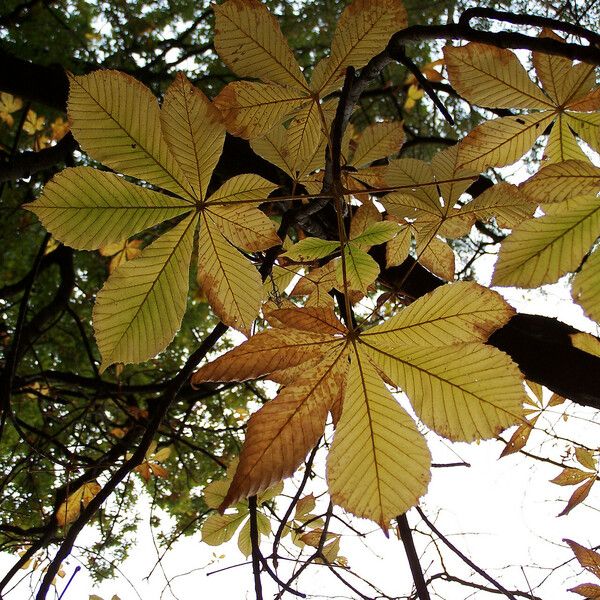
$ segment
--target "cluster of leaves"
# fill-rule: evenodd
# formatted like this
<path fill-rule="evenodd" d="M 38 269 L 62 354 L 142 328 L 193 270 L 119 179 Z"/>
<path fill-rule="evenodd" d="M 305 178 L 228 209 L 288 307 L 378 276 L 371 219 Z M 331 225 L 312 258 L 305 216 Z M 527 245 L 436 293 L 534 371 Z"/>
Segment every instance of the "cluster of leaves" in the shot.
<path fill-rule="evenodd" d="M 479 44 L 445 48 L 444 57 L 421 68 L 426 79 L 437 84 L 446 75 L 433 68 L 445 65 L 448 81 L 470 103 L 492 109 L 529 111 L 482 123 L 458 145 L 436 153 L 430 161 L 397 157 L 406 136 L 403 122 L 378 119 L 366 127 L 358 114 L 341 139 L 340 180 L 331 183 L 331 127 L 347 67 L 362 68 L 407 21 L 400 0 L 355 0 L 341 15 L 328 54 L 313 66 L 297 62 L 276 20 L 258 0 L 229 0 L 215 7 L 215 50 L 234 74 L 253 80 L 228 83 L 212 102 L 180 73 L 166 90 L 160 107 L 150 89 L 126 74 L 108 70 L 70 78 L 69 119 L 75 137 L 90 159 L 55 176 L 30 208 L 60 243 L 110 256 L 109 279 L 97 296 L 93 323 L 104 369 L 117 362 L 117 384 L 128 384 L 123 364 L 150 360 L 167 346 L 184 323 L 177 345 L 152 364 L 155 373 L 175 370 L 210 318 L 207 308 L 188 299 L 190 265 L 197 259 L 197 285 L 218 319 L 252 337 L 227 354 L 198 370 L 192 381 L 198 386 L 268 378 L 282 386 L 278 394 L 251 417 L 238 465 L 229 468 L 227 479 L 208 485 L 202 502 L 189 489 L 216 476 L 177 437 L 186 426 L 197 444 L 219 464 L 228 462 L 236 440 L 201 433 L 217 420 L 224 404 L 207 401 L 205 418 L 178 404 L 160 433 L 175 445 L 171 457 L 187 477 L 173 477 L 162 464 L 170 450 L 152 445 L 136 470 L 155 493 L 156 504 L 169 507 L 183 532 L 206 507 L 221 510 L 204 521 L 203 538 L 207 543 L 220 544 L 241 528 L 238 544 L 247 557 L 251 550 L 249 513 L 244 498 L 255 495 L 265 507 L 282 488 L 280 481 L 294 472 L 319 439 L 335 430 L 327 462 L 327 480 L 333 501 L 387 529 L 391 520 L 418 502 L 429 483 L 431 458 L 422 432 L 389 388 L 404 391 L 420 424 L 453 441 L 489 439 L 513 424 L 518 426 L 504 454 L 523 449 L 540 414 L 563 399 L 533 402 L 525 395 L 519 371 L 506 355 L 485 344 L 489 335 L 508 322 L 514 312 L 497 294 L 474 283 L 451 283 L 395 312 L 384 293 L 373 303 L 381 269 L 402 264 L 409 255 L 446 282 L 456 279 L 455 241 L 469 234 L 475 222 L 514 230 L 502 244 L 493 283 L 534 288 L 574 271 L 573 295 L 591 317 L 600 320 L 598 288 L 597 209 L 600 174 L 579 145 L 581 139 L 598 152 L 600 97 L 593 66 L 536 52 L 533 59 L 540 86 L 533 83 L 513 52 Z M 248 139 L 254 151 L 288 176 L 287 197 L 275 198 L 276 184 L 250 172 L 222 182 L 214 174 L 227 132 Z M 548 137 L 543 169 L 519 187 L 499 182 L 474 199 L 467 191 L 483 169 L 511 164 L 524 155 L 541 134 Z M 147 424 L 149 414 L 120 400 L 104 411 L 92 407 L 93 419 L 78 435 L 102 437 L 98 453 Z M 282 201 L 305 207 L 326 200 L 338 213 L 337 233 L 324 240 L 296 225 L 289 238 L 275 228 Z M 296 544 L 320 547 L 325 560 L 339 563 L 339 535 L 323 531 L 310 496 L 300 500 L 286 527 Z M 91 481 L 67 492 L 52 519 L 67 529 L 101 488 Z M 596 466 L 584 461 L 581 447 L 576 456 L 586 470 L 566 468 L 554 481 L 560 485 L 580 483 L 563 514 L 584 500 L 596 478 Z M 138 21 L 138 50 L 151 56 L 159 51 L 149 36 L 153 14 L 158 28 L 166 21 L 158 6 Z M 423 88 L 410 76 L 404 113 L 424 111 Z M 46 144 L 44 124 L 33 111 L 25 115 L 23 130 Z M 45 474 L 27 494 L 51 505 L 52 476 Z M 0 117 L 9 128 L 23 105 L 3 93 Z M 256 519 L 259 536 L 271 532 L 270 519 L 258 508 Z M 116 27 L 131 8 L 119 2 L 112 20 Z M 58 396 L 56 390 L 34 384 L 32 394 Z M 593 353 L 593 339 L 573 340 L 573 345 Z M 85 307 L 95 291 L 87 282 L 79 303 Z M 134 377 L 137 385 L 158 381 L 139 370 Z M 21 414 L 44 429 L 47 416 Z M 235 392 L 225 404 L 244 403 L 245 394 Z M 71 404 L 87 416 L 87 399 Z M 92 261 L 81 259 L 83 280 Z M 66 404 L 55 416 L 57 422 L 68 415 Z M 55 438 L 71 447 L 66 433 Z M 385 244 L 384 261 L 375 247 Z M 541 35 L 561 42 L 552 31 Z"/>
<path fill-rule="evenodd" d="M 451 85 L 471 103 L 502 108 L 536 109 L 540 112 L 485 121 L 457 146 L 438 153 L 430 164 L 412 159 L 392 159 L 384 169 L 367 165 L 398 151 L 404 137 L 399 123 L 375 123 L 354 142 L 351 129 L 342 141 L 343 179 L 332 195 L 339 213 L 355 198 L 361 202 L 347 232 L 340 226 L 338 241 L 307 237 L 288 249 L 276 266 L 291 278 L 295 270 L 285 264 L 325 261 L 306 308 L 263 309 L 272 326 L 198 371 L 193 383 L 239 381 L 267 377 L 286 387 L 251 418 L 239 465 L 220 509 L 263 491 L 292 473 L 323 434 L 328 413 L 337 429 L 327 465 L 331 498 L 354 514 L 375 520 L 381 527 L 419 501 L 429 482 L 430 454 L 413 421 L 388 391 L 386 383 L 406 391 L 421 422 L 451 440 L 487 439 L 510 425 L 534 426 L 522 420 L 525 395 L 518 370 L 505 355 L 481 343 L 512 316 L 512 310 L 498 295 L 475 284 L 453 284 L 420 299 L 383 323 L 367 328 L 337 321 L 328 293 L 333 287 L 344 294 L 347 320 L 351 304 L 369 292 L 380 271 L 368 248 L 387 242 L 387 266 L 399 265 L 410 252 L 412 236 L 417 260 L 447 281 L 455 277 L 454 252 L 443 242 L 466 235 L 476 220 L 492 219 L 516 230 L 503 244 L 494 277 L 497 284 L 538 286 L 576 268 L 597 236 L 598 169 L 588 162 L 570 130 L 597 149 L 598 92 L 593 67 L 538 53 L 533 58 L 543 90 L 532 83 L 514 53 L 479 44 L 445 48 L 445 60 Z M 400 1 L 351 3 L 338 22 L 330 54 L 316 65 L 309 85 L 274 19 L 258 0 L 230 0 L 215 8 L 215 49 L 235 74 L 262 80 L 229 83 L 212 103 L 181 74 L 167 90 L 160 109 L 149 89 L 124 74 L 105 70 L 70 79 L 69 116 L 75 137 L 90 156 L 127 177 L 88 167 L 67 168 L 54 178 L 30 207 L 58 240 L 75 248 L 139 254 L 138 244 L 126 239 L 149 228 L 156 238 L 135 258 L 119 265 L 98 295 L 94 311 L 94 326 L 105 369 L 110 363 L 140 362 L 163 350 L 179 329 L 186 305 L 189 267 L 196 243 L 199 284 L 220 320 L 248 334 L 266 296 L 257 268 L 240 250 L 254 254 L 281 244 L 273 223 L 260 209 L 276 186 L 254 174 L 236 176 L 215 190 L 211 180 L 226 132 L 251 139 L 253 149 L 289 174 L 295 185 L 319 196 L 335 101 L 323 100 L 340 86 L 347 66 L 363 67 L 407 19 Z M 516 162 L 549 125 L 548 166 L 520 187 L 498 184 L 474 200 L 465 200 L 464 193 L 483 168 Z M 595 288 L 592 256 L 573 285 L 591 317 L 597 313 L 586 300 Z M 370 201 L 369 193 L 380 193 L 387 220 Z M 528 220 L 541 203 L 547 216 Z M 129 177 L 152 186 L 131 183 Z"/>

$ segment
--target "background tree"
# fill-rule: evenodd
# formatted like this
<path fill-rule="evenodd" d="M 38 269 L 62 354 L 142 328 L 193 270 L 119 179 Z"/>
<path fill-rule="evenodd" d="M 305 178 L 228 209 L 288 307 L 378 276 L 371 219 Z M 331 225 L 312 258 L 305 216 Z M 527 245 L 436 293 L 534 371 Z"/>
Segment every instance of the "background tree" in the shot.
<path fill-rule="evenodd" d="M 213 505 L 189 493 L 224 475 L 223 469 L 239 451 L 250 403 L 266 401 L 266 389 L 258 383 L 203 382 L 193 389 L 187 380 L 205 354 L 231 348 L 225 327 L 211 311 L 194 279 L 183 324 L 174 342 L 159 357 L 141 365 L 119 365 L 102 373 L 91 327 L 92 299 L 115 264 L 129 260 L 162 230 L 147 231 L 135 239 L 96 253 L 76 252 L 50 238 L 34 216 L 20 207 L 36 198 L 47 181 L 64 166 L 98 164 L 81 152 L 66 124 L 65 111 L 69 85 L 65 69 L 79 76 L 103 66 L 132 75 L 161 97 L 181 69 L 211 99 L 237 77 L 219 59 L 213 44 L 213 11 L 196 3 L 114 3 L 109 7 L 84 3 L 12 2 L 0 17 L 3 32 L 0 76 L 3 159 L 0 170 L 4 219 L 1 299 L 4 354 L 2 386 L 2 430 L 4 463 L 1 541 L 3 549 L 28 548 L 2 583 L 6 585 L 24 563 L 42 549 L 51 548 L 52 563 L 38 594 L 41 598 L 84 524 L 94 522 L 102 534 L 91 552 L 90 566 L 99 578 L 112 574 L 112 564 L 126 555 L 136 528 L 126 516 L 134 502 L 132 470 L 146 477 L 154 503 L 175 517 L 176 527 L 164 543 L 199 530 Z M 294 181 L 293 175 L 265 160 L 259 146 L 228 134 L 211 182 L 211 190 L 237 174 L 253 172 L 278 185 L 279 200 L 265 209 L 278 225 L 280 237 L 310 236 L 330 241 L 340 239 L 335 206 L 326 199 L 305 205 L 289 198 L 302 185 L 312 194 L 316 185 L 330 186 L 364 166 L 357 158 L 342 174 L 338 167 L 349 116 L 355 132 L 363 132 L 379 120 L 402 120 L 404 141 L 398 156 L 430 160 L 443 148 L 451 147 L 489 114 L 462 101 L 459 94 L 507 119 L 522 103 L 487 107 L 455 76 L 430 63 L 441 56 L 440 40 L 456 39 L 545 52 L 598 65 L 598 37 L 589 30 L 597 20 L 597 6 L 534 7 L 540 16 L 517 16 L 526 8 L 513 3 L 506 14 L 449 2 L 431 7 L 431 14 L 406 4 L 410 28 L 399 33 L 362 71 L 348 73 L 344 88 L 331 91 L 340 101 L 333 123 L 323 180 Z M 489 343 L 509 354 L 528 378 L 581 405 L 598 408 L 598 356 L 573 345 L 574 328 L 552 319 L 519 313 L 491 336 Z M 378 244 L 369 251 L 381 269 L 370 297 L 377 298 L 381 316 L 443 285 L 445 263 L 420 251 L 416 236 L 418 263 L 410 256 L 393 267 Z M 308 73 L 327 52 L 343 3 L 326 2 L 294 13 L 289 5 L 271 4 L 302 68 Z M 506 234 L 483 210 L 475 224 L 478 233 L 452 243 L 462 263 L 456 277 L 469 279 L 474 259 L 503 240 Z M 281 248 L 249 253 L 270 289 L 279 291 L 269 274 Z M 428 597 L 406 521 L 399 521 L 420 598 Z M 248 532 L 257 578 L 261 559 L 257 544 L 260 517 L 251 499 Z M 476 178 L 467 191 L 476 198 L 500 179 L 499 173 Z M 571 43 L 536 36 L 542 26 L 573 36 Z M 323 533 L 317 541 L 313 558 L 323 560 L 327 540 Z M 73 493 L 82 494 L 72 515 L 64 503 Z M 598 140 L 595 122 L 578 137 Z M 534 28 L 526 35 L 507 32 L 511 25 Z M 388 152 L 366 164 L 386 165 Z M 160 465 L 174 459 L 169 477 Z M 487 31 L 495 18 L 504 31 Z M 558 125 L 544 122 L 550 137 Z M 346 305 L 337 292 L 341 315 Z M 103 500 L 111 494 L 114 500 L 100 508 Z M 101 491 L 91 485 L 102 480 Z M 473 165 L 476 172 L 488 165 Z"/>

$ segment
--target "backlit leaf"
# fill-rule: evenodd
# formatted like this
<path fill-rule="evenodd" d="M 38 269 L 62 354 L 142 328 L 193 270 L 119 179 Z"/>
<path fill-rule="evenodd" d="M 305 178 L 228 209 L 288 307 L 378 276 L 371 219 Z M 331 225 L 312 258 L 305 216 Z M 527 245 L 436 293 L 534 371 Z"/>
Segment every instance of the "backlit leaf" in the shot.
<path fill-rule="evenodd" d="M 595 166 L 588 162 L 578 161 L 566 161 L 561 163 L 548 165 L 539 170 L 535 175 L 523 183 L 519 187 L 523 193 L 539 204 L 545 204 L 563 201 L 575 196 L 591 194 L 600 191 L 600 168 Z"/>
<path fill-rule="evenodd" d="M 156 98 L 148 88 L 133 78 L 119 71 L 99 70 L 80 77 L 70 76 L 70 87 L 68 111 L 73 133 L 82 148 L 91 156 L 112 169 L 148 182 L 186 198 L 193 199 L 192 188 L 172 154 L 161 130 L 159 108 Z"/>
<path fill-rule="evenodd" d="M 596 462 L 591 451 L 581 447 L 577 447 L 575 450 L 576 457 L 578 462 L 585 467 L 592 470 L 596 470 Z"/>
<path fill-rule="evenodd" d="M 468 343 L 441 348 L 417 347 L 386 347 L 369 338 L 369 352 L 378 367 L 407 393 L 418 416 L 426 425 L 441 435 L 455 441 L 470 441 L 493 438 L 505 428 L 522 422 L 523 404 L 526 398 L 518 369 L 508 356 L 492 347 Z"/>
<path fill-rule="evenodd" d="M 588 479 L 595 477 L 594 473 L 583 471 L 577 468 L 567 467 L 562 470 L 551 482 L 557 485 L 564 486 L 576 485 Z"/>
<path fill-rule="evenodd" d="M 580 196 L 564 202 L 548 205 L 546 210 L 548 214 L 540 218 L 526 221 L 514 229 L 512 234 L 503 242 L 493 276 L 493 285 L 512 285 L 531 288 L 547 283 L 553 283 L 562 275 L 577 268 L 583 257 L 597 237 L 600 230 L 600 203 L 595 196 Z"/>
<path fill-rule="evenodd" d="M 202 220 L 198 244 L 198 279 L 213 309 L 223 322 L 247 334 L 259 311 L 262 298 L 262 281 L 257 270 L 223 235 L 213 220 L 205 215 Z"/>
<path fill-rule="evenodd" d="M 587 481 L 575 490 L 569 499 L 565 508 L 558 516 L 563 516 L 569 514 L 574 508 L 580 504 L 586 499 L 590 492 L 592 487 L 595 482 L 595 477 Z"/>
<path fill-rule="evenodd" d="M 473 282 L 457 282 L 442 287 L 421 297 L 409 306 L 379 325 L 370 328 L 361 334 L 361 339 L 373 344 L 397 347 L 409 345 L 436 346 L 445 346 L 459 342 L 485 341 L 491 333 L 506 323 L 516 313 L 498 293 Z"/>
<path fill-rule="evenodd" d="M 266 83 L 242 81 L 228 84 L 215 99 L 214 104 L 222 112 L 225 123 L 229 132 L 233 134 L 247 139 L 257 137 L 267 133 L 285 120 L 311 99 L 296 89 Z"/>
<path fill-rule="evenodd" d="M 315 73 L 311 85 L 312 89 L 324 95 L 333 90 L 347 67 L 351 65 L 356 68 L 362 67 L 375 55 L 384 49 L 392 34 L 406 26 L 407 22 L 406 12 L 401 0 L 354 0 L 343 12 L 338 22 L 332 42 L 331 55 Z"/>
<path fill-rule="evenodd" d="M 43 193 L 37 200 L 26 207 L 37 215 L 48 230 L 64 243 L 75 248 L 92 250 L 104 245 L 120 241 L 157 224 L 188 212 L 192 207 L 190 203 L 182 199 L 169 197 L 126 181 L 122 177 L 88 167 L 76 167 L 63 170 L 46 185 Z"/>
<path fill-rule="evenodd" d="M 223 515 L 216 513 L 208 516 L 201 527 L 202 541 L 212 546 L 218 546 L 230 540 L 233 536 L 238 528 L 247 517 L 247 512 L 236 512 Z"/>
<path fill-rule="evenodd" d="M 179 73 L 174 82 L 168 89 L 165 95 L 160 116 L 163 132 L 172 152 L 192 187 L 198 200 L 205 199 L 209 182 L 222 150 L 225 137 L 225 127 L 222 122 L 221 114 L 202 92 L 193 86 L 182 73 Z"/>
<path fill-rule="evenodd" d="M 598 322 L 600 322 L 600 250 L 596 249 L 588 258 L 579 272 L 572 281 L 572 296 L 575 302 L 581 305 L 588 316 Z"/>
<path fill-rule="evenodd" d="M 327 461 L 327 479 L 332 500 L 357 516 L 371 519 L 387 530 L 390 520 L 414 505 L 425 492 L 430 478 L 430 454 L 424 439 L 411 418 L 400 406 L 385 386 L 367 357 L 360 350 L 353 355 L 341 419 L 337 424 L 335 436 Z"/>
<path fill-rule="evenodd" d="M 445 46 L 444 53 L 449 81 L 457 92 L 471 103 L 486 107 L 537 109 L 547 109 L 553 106 L 543 93 L 531 80 L 515 54 L 509 50 L 498 48 L 490 45 L 475 43 L 470 43 L 461 47 Z"/>
<path fill-rule="evenodd" d="M 484 122 L 471 131 L 467 137 L 462 140 L 459 149 L 461 164 L 477 171 L 481 171 L 491 166 L 501 167 L 513 164 L 525 154 L 553 120 L 555 115 L 545 112 L 503 117 Z"/>
<path fill-rule="evenodd" d="M 343 348 L 330 351 L 327 357 L 314 368 L 306 371 L 293 385 L 286 386 L 276 398 L 266 403 L 249 421 L 244 444 L 240 456 L 240 461 L 231 486 L 220 508 L 224 508 L 244 498 L 255 495 L 293 474 L 323 433 L 328 412 L 332 405 L 340 379 L 344 378 L 348 362 L 343 360 Z"/>
<path fill-rule="evenodd" d="M 588 333 L 581 332 L 574 334 L 570 334 L 572 345 L 577 348 L 595 356 L 600 356 L 600 339 Z"/>
<path fill-rule="evenodd" d="M 230 0 L 222 4 L 213 6 L 215 14 L 215 47 L 222 60 L 240 77 L 252 77 L 286 86 L 308 88 L 306 81 L 282 33 L 277 19 L 269 13 L 268 9 L 259 0 Z"/>
<path fill-rule="evenodd" d="M 582 567 L 592 573 L 598 578 L 600 578 L 600 554 L 577 543 L 568 539 L 563 540 L 568 544 Z"/>
<path fill-rule="evenodd" d="M 102 357 L 102 370 L 114 362 L 128 363 L 144 361 L 156 355 L 172 340 L 180 325 L 186 305 L 193 237 L 197 219 L 194 215 L 190 215 L 146 248 L 140 257 L 133 261 L 126 262 L 115 271 L 98 294 L 94 310 L 94 327 L 97 341 Z"/>

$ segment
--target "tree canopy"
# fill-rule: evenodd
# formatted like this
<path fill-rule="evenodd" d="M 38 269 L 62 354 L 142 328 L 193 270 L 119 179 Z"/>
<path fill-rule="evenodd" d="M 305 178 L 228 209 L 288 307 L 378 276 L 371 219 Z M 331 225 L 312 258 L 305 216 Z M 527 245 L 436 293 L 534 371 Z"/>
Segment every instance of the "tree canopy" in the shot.
<path fill-rule="evenodd" d="M 352 532 L 357 516 L 401 537 L 414 587 L 401 593 L 420 600 L 443 596 L 442 580 L 485 593 L 534 599 L 537 592 L 493 577 L 451 543 L 421 502 L 438 468 L 434 439 L 468 443 L 500 438 L 506 455 L 553 464 L 557 486 L 575 486 L 561 514 L 581 510 L 597 478 L 596 445 L 575 430 L 565 434 L 546 419 L 600 409 L 600 339 L 559 320 L 515 310 L 503 296 L 509 287 L 535 291 L 560 280 L 589 319 L 600 323 L 600 165 L 600 45 L 598 4 L 492 3 L 375 1 L 284 3 L 253 0 L 88 3 L 79 1 L 11 0 L 0 11 L 0 192 L 3 219 L 0 272 L 1 420 L 0 549 L 16 556 L 0 587 L 6 597 L 24 569 L 31 570 L 37 600 L 64 586 L 62 567 L 88 525 L 96 539 L 81 552 L 86 568 L 98 581 L 112 576 L 135 542 L 138 526 L 132 517 L 141 488 L 172 524 L 154 522 L 165 552 L 183 535 L 217 547 L 237 534 L 240 551 L 252 562 L 256 598 L 263 598 L 262 581 L 274 582 L 280 596 L 303 596 L 302 572 L 317 564 L 326 566 L 341 589 L 358 597 L 387 597 L 372 580 L 355 582 L 334 520 Z M 438 543 L 467 566 L 470 580 L 440 564 L 426 564 L 406 514 L 414 515 Z M 600 578 L 600 557 L 587 540 L 563 542 L 582 567 Z M 600 598 L 600 582 L 584 581 L 571 590 L 583 597 Z M 497 254 L 491 281 L 482 263 Z"/>

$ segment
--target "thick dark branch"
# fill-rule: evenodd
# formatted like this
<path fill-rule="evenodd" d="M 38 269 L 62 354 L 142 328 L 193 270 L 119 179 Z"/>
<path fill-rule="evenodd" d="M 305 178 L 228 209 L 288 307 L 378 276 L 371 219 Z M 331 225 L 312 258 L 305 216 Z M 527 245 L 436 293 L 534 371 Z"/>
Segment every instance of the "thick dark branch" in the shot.
<path fill-rule="evenodd" d="M 498 330 L 489 338 L 488 343 L 509 354 L 527 378 L 543 385 L 560 395 L 582 405 L 600 409 L 600 357 L 589 354 L 573 346 L 569 335 L 579 332 L 575 328 L 553 318 L 522 313 L 514 316 L 505 326 Z M 417 298 L 443 285 L 443 281 L 409 258 L 400 266 L 382 270 L 379 280 L 394 292 L 413 298 Z M 402 282 L 401 290 L 395 283 Z"/>
<path fill-rule="evenodd" d="M 66 161 L 79 146 L 70 132 L 55 145 L 42 150 L 38 152 L 32 151 L 26 151 L 16 155 L 6 162 L 0 165 L 0 182 L 19 179 L 26 178 L 35 173 Z"/>
<path fill-rule="evenodd" d="M 0 90 L 31 100 L 65 112 L 68 93 L 68 81 L 65 70 L 60 65 L 52 65 L 48 66 L 40 65 L 18 58 L 6 52 L 0 52 Z"/>
<path fill-rule="evenodd" d="M 404 546 L 417 594 L 418 600 L 431 600 L 424 577 L 419 558 L 414 543 L 412 532 L 406 514 L 402 514 L 396 518 L 400 534 L 401 540 Z"/>

